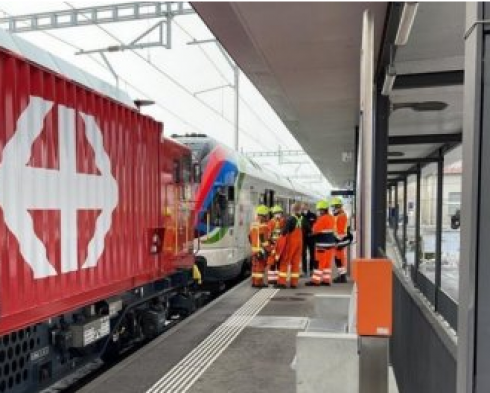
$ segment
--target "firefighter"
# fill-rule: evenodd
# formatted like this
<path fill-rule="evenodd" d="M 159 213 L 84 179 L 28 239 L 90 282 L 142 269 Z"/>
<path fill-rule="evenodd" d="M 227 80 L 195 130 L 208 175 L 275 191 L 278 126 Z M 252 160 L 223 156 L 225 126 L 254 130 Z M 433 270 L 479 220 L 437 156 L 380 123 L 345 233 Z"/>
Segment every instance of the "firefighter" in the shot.
<path fill-rule="evenodd" d="M 267 263 L 268 253 L 270 249 L 270 235 L 267 221 L 269 213 L 269 209 L 264 205 L 259 205 L 256 209 L 257 220 L 252 223 L 249 234 L 249 238 L 252 248 L 252 286 L 261 288 L 268 286 L 264 281 L 264 275 Z"/>
<path fill-rule="evenodd" d="M 312 232 L 315 240 L 315 259 L 318 265 L 313 271 L 310 281 L 306 285 L 313 286 L 311 285 L 318 286 L 322 284 L 326 285 L 330 285 L 332 281 L 332 274 L 331 267 L 336 244 L 337 240 L 335 236 L 335 221 L 333 216 L 329 214 L 329 205 L 326 200 L 322 200 L 317 203 L 316 208 L 319 216 L 313 226 Z"/>
<path fill-rule="evenodd" d="M 296 288 L 298 284 L 300 272 L 302 245 L 302 225 L 301 206 L 299 203 L 295 203 L 292 208 L 292 215 L 287 218 L 283 229 L 277 242 L 275 259 L 279 262 L 278 288 L 286 288 L 288 273 L 288 268 L 290 271 L 290 288 Z"/>
<path fill-rule="evenodd" d="M 347 268 L 346 247 L 352 242 L 352 236 L 348 227 L 348 218 L 343 209 L 343 203 L 341 198 L 337 197 L 333 197 L 330 202 L 330 204 L 335 221 L 335 234 L 338 239 L 338 243 L 335 249 L 334 254 L 335 263 L 339 274 L 335 281 L 336 282 L 347 283 Z"/>
<path fill-rule="evenodd" d="M 275 257 L 277 242 L 280 236 L 285 224 L 285 220 L 282 207 L 280 205 L 276 205 L 271 209 L 272 217 L 269 223 L 269 230 L 271 237 L 271 254 L 269 258 L 268 282 L 272 284 L 276 284 L 278 276 L 278 265 L 276 262 Z"/>

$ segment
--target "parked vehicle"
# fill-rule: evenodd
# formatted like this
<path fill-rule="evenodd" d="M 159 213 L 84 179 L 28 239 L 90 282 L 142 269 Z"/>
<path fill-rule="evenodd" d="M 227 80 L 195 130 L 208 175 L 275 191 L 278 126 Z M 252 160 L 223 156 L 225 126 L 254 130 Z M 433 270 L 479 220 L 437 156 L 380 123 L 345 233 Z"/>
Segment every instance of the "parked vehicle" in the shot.
<path fill-rule="evenodd" d="M 456 230 L 460 228 L 460 209 L 456 210 L 455 214 L 451 216 L 451 228 Z"/>

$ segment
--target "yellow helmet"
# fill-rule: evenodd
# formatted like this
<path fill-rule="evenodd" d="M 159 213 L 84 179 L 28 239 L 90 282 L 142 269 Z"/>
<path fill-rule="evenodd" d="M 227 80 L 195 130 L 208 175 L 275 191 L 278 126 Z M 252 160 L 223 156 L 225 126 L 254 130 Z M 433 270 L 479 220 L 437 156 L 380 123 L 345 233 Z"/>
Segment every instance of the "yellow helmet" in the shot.
<path fill-rule="evenodd" d="M 328 201 L 324 200 L 320 200 L 322 201 L 317 202 L 316 207 L 317 210 L 328 210 L 329 206 L 329 205 Z"/>
<path fill-rule="evenodd" d="M 343 204 L 343 202 L 341 198 L 339 197 L 333 197 L 330 202 L 330 206 L 342 206 Z"/>
<path fill-rule="evenodd" d="M 276 205 L 271 209 L 271 213 L 274 214 L 279 213 L 283 213 L 283 209 L 280 205 Z"/>
<path fill-rule="evenodd" d="M 267 216 L 269 213 L 269 208 L 267 206 L 263 205 L 258 205 L 256 209 L 256 214 L 259 216 Z"/>

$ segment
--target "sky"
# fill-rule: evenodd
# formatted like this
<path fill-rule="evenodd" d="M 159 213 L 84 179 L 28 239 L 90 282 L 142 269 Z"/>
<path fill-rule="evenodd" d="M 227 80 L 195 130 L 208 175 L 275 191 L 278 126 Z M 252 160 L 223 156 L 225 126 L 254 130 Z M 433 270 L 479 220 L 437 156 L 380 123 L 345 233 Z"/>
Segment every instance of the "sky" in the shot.
<path fill-rule="evenodd" d="M 209 134 L 230 147 L 233 143 L 234 91 L 229 87 L 201 94 L 194 93 L 204 90 L 234 83 L 232 69 L 214 43 L 198 45 L 186 45 L 193 40 L 206 40 L 214 37 L 196 14 L 176 17 L 172 27 L 172 49 L 166 49 L 161 47 L 137 50 L 137 54 L 130 51 L 107 53 L 107 59 L 118 75 L 119 87 L 127 91 L 133 99 L 140 98 L 152 99 L 157 104 L 145 107 L 141 111 L 163 122 L 165 136 L 195 132 Z M 131 42 L 140 34 L 154 25 L 159 20 L 152 19 L 133 22 L 113 23 L 97 26 L 89 26 L 51 30 L 47 32 L 37 32 L 21 33 L 23 38 L 112 84 L 116 84 L 116 80 L 99 54 L 85 55 L 75 55 L 78 51 L 104 48 L 108 46 Z M 301 147 L 266 101 L 242 72 L 240 78 L 240 121 L 239 146 L 244 152 L 263 151 L 276 151 L 280 148 L 297 150 Z M 72 0 L 68 2 L 56 1 L 25 0 L 21 1 L 1 0 L 0 5 L 0 16 L 19 15 L 115 3 L 118 1 Z M 284 158 L 294 164 L 279 163 L 277 158 L 256 159 L 276 172 L 296 177 L 321 173 L 308 156 Z M 321 181 L 303 182 L 310 188 L 324 195 L 329 194 L 329 183 L 321 175 Z M 154 40 L 154 35 L 142 40 L 148 42 Z"/>

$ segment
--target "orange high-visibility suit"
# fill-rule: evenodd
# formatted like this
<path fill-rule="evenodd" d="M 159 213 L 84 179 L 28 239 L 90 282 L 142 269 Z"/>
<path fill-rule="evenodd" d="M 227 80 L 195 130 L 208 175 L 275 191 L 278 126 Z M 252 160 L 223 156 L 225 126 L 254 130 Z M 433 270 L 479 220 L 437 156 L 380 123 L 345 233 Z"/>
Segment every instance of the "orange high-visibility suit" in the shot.
<path fill-rule="evenodd" d="M 267 263 L 267 254 L 270 249 L 270 244 L 269 240 L 270 236 L 269 228 L 267 223 L 253 222 L 249 234 L 249 240 L 252 247 L 252 286 L 257 287 L 262 287 L 267 285 L 264 282 L 264 275 Z"/>
<path fill-rule="evenodd" d="M 286 221 L 283 217 L 279 218 L 273 217 L 268 224 L 271 237 L 270 239 L 271 243 L 271 253 L 269 257 L 268 263 L 269 267 L 268 272 L 268 283 L 276 283 L 278 278 L 278 265 L 275 258 L 276 254 L 277 243 L 283 229 Z"/>
<path fill-rule="evenodd" d="M 331 265 L 333 258 L 336 244 L 335 229 L 335 221 L 334 217 L 327 213 L 319 216 L 312 229 L 313 234 L 315 237 L 315 258 L 318 264 L 311 277 L 311 283 L 315 285 L 319 285 L 323 283 L 328 285 L 331 284 L 332 278 Z"/>
<path fill-rule="evenodd" d="M 335 230 L 336 236 L 339 240 L 334 253 L 335 262 L 338 270 L 340 281 L 346 281 L 347 269 L 346 247 L 351 241 L 347 239 L 348 231 L 348 219 L 346 214 L 341 208 L 339 213 L 334 216 L 335 220 Z"/>
<path fill-rule="evenodd" d="M 301 257 L 303 236 L 302 233 L 302 217 L 293 215 L 287 219 L 280 237 L 278 240 L 276 248 L 276 260 L 279 260 L 279 267 L 278 286 L 286 286 L 288 273 L 288 269 L 290 269 L 290 286 L 293 288 L 297 287 L 299 279 L 300 271 Z"/>

